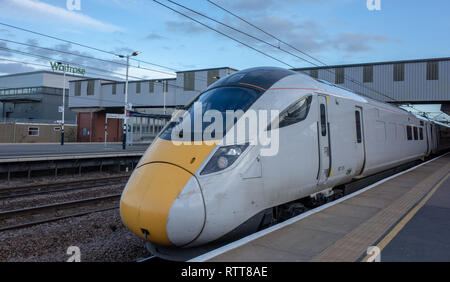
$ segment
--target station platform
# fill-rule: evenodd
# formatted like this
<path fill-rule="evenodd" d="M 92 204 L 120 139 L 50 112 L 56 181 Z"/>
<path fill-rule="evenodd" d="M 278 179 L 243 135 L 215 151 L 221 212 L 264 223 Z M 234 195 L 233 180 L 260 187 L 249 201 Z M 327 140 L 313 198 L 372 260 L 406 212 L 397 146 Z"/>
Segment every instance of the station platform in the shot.
<path fill-rule="evenodd" d="M 380 261 L 450 261 L 450 153 L 378 182 L 354 193 L 249 236 L 198 257 L 190 261 L 239 262 L 316 261 L 341 261 L 348 262 L 373 260 L 378 253 Z M 380 252 L 368 255 L 368 247 L 377 247 Z"/>
<path fill-rule="evenodd" d="M 14 162 L 50 159 L 59 159 L 93 157 L 121 156 L 142 155 L 144 151 L 148 148 L 149 144 L 140 144 L 131 146 L 127 146 L 127 150 L 122 150 L 122 143 L 107 143 L 106 145 L 103 143 L 67 143 L 62 146 L 59 144 L 54 143 L 52 144 L 0 144 L 0 162 Z"/>

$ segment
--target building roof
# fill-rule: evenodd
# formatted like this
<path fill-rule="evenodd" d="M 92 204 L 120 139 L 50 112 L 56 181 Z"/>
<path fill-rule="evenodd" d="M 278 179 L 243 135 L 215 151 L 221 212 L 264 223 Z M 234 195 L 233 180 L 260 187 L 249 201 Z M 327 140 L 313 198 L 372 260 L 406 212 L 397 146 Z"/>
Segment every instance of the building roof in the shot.
<path fill-rule="evenodd" d="M 437 61 L 450 61 L 450 57 L 445 57 L 441 58 L 437 58 L 421 59 L 408 60 L 392 61 L 365 63 L 352 64 L 336 65 L 321 66 L 315 67 L 295 68 L 291 70 L 298 71 L 317 69 L 321 69 L 338 68 L 359 67 L 363 66 L 376 65 L 397 64 L 402 63 L 423 63 Z"/>
<path fill-rule="evenodd" d="M 18 76 L 30 75 L 35 74 L 44 73 L 63 76 L 63 72 L 59 72 L 40 70 L 42 71 L 37 71 L 29 72 L 19 73 L 4 75 L 0 75 L 0 78 Z M 89 77 L 84 76 L 69 74 L 71 73 L 66 73 L 66 76 L 82 78 L 86 78 L 87 79 Z"/>
<path fill-rule="evenodd" d="M 194 72 L 204 71 L 213 70 L 224 69 L 228 69 L 236 71 L 238 70 L 233 68 L 227 67 L 215 67 L 217 68 L 213 68 L 197 69 L 191 70 L 177 71 L 176 73 Z"/>

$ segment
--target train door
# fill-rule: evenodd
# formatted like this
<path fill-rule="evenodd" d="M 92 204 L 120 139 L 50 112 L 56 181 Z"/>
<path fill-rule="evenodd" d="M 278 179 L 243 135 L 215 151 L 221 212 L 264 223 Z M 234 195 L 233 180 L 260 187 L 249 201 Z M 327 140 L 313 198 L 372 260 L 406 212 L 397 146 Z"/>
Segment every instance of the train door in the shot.
<path fill-rule="evenodd" d="M 364 168 L 365 160 L 365 150 L 364 135 L 362 107 L 356 107 L 355 110 L 355 138 L 354 142 L 355 146 L 355 160 L 356 162 L 355 167 L 355 171 L 354 171 L 356 176 L 361 174 Z"/>
<path fill-rule="evenodd" d="M 317 177 L 318 181 L 318 185 L 322 184 L 326 182 L 330 176 L 331 158 L 330 141 L 329 134 L 328 111 L 327 103 L 329 98 L 326 96 L 318 95 L 319 113 L 318 127 L 319 155 L 320 160 L 319 163 L 319 168 Z"/>
<path fill-rule="evenodd" d="M 431 153 L 431 147 L 430 130 L 430 124 L 427 122 L 424 123 L 425 138 L 427 145 L 426 156 L 429 156 Z"/>

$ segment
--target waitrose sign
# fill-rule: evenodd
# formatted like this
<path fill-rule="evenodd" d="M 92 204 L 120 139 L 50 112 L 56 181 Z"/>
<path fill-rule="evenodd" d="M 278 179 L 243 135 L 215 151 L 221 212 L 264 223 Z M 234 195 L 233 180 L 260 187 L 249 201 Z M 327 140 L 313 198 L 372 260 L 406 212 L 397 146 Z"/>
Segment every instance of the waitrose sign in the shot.
<path fill-rule="evenodd" d="M 84 69 L 73 67 L 68 64 L 60 64 L 57 62 L 51 62 L 50 60 L 50 64 L 53 71 L 63 71 L 67 73 L 70 73 L 83 75 L 86 73 L 85 69 Z"/>

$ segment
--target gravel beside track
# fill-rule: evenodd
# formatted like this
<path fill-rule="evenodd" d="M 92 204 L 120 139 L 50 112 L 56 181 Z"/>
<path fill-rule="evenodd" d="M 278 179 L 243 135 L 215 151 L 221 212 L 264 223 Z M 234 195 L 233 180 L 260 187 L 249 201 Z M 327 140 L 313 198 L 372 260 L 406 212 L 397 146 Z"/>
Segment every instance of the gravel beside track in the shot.
<path fill-rule="evenodd" d="M 135 261 L 140 258 L 144 258 L 151 255 L 146 250 L 144 246 L 144 241 L 129 231 L 121 222 L 119 209 L 115 209 L 109 211 L 99 212 L 83 216 L 66 219 L 55 222 L 43 224 L 22 229 L 0 232 L 0 261 L 7 262 L 65 262 L 70 256 L 66 254 L 68 246 L 79 246 L 81 253 L 81 261 L 90 262 L 120 262 Z"/>

